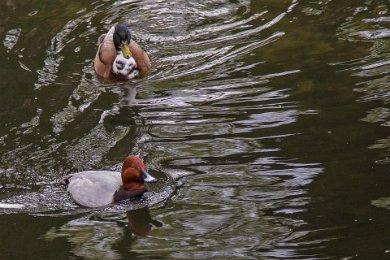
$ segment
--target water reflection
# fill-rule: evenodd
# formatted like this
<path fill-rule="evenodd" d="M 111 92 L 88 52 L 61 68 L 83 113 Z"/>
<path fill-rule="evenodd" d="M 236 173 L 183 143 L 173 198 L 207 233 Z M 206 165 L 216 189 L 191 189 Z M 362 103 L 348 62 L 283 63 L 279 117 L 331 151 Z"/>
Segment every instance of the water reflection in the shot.
<path fill-rule="evenodd" d="M 12 209 L 2 209 L 5 234 L 0 252 L 9 249 L 13 221 L 19 214 L 28 213 L 35 216 L 30 226 L 38 232 L 26 232 L 11 239 L 18 242 L 21 236 L 33 242 L 40 235 L 68 237 L 74 255 L 84 257 L 94 254 L 103 258 L 129 258 L 133 257 L 179 259 L 229 258 L 248 259 L 271 258 L 349 258 L 361 252 L 362 257 L 381 258 L 387 249 L 387 225 L 389 134 L 388 82 L 389 60 L 388 5 L 386 1 L 367 1 L 363 3 L 331 1 L 309 2 L 291 0 L 279 1 L 219 0 L 202 3 L 195 1 L 43 1 L 18 2 L 8 0 L 0 4 L 1 63 L 0 100 L 0 203 L 16 206 Z M 141 154 L 152 173 L 163 180 L 158 187 L 151 187 L 147 200 L 155 218 L 165 225 L 149 230 L 153 221 L 146 211 L 131 211 L 126 222 L 122 218 L 129 205 L 114 205 L 103 210 L 104 217 L 95 217 L 101 213 L 85 211 L 72 203 L 64 188 L 57 186 L 56 180 L 69 173 L 89 169 L 118 170 L 120 158 L 129 153 Z M 147 77 L 127 84 L 100 81 L 95 77 L 92 64 L 98 36 L 119 20 L 131 25 L 134 37 L 145 47 L 152 59 L 152 71 Z M 128 223 L 134 233 L 151 235 L 134 238 L 124 223 L 139 216 L 145 221 L 139 224 Z M 62 224 L 51 224 L 49 233 L 41 224 L 54 217 Z M 46 244 L 68 249 L 67 242 L 57 240 Z M 134 209 L 146 205 L 141 203 L 130 207 Z M 362 238 L 367 248 L 361 247 Z M 42 259 L 42 252 L 35 252 Z"/>
<path fill-rule="evenodd" d="M 29 90 L 34 98 L 27 110 L 28 114 L 12 123 L 2 138 L 10 152 L 0 152 L 3 167 L 20 173 L 20 182 L 30 181 L 25 185 L 32 190 L 37 179 L 49 188 L 54 177 L 60 177 L 72 171 L 88 168 L 117 168 L 117 158 L 130 152 L 143 154 L 150 164 L 149 169 L 166 177 L 165 186 L 151 192 L 152 207 L 171 198 L 166 208 L 157 210 L 157 217 L 169 225 L 161 226 L 157 235 L 129 241 L 115 249 L 125 231 L 118 226 L 117 222 L 85 217 L 75 219 L 49 232 L 48 237 L 67 236 L 72 245 L 73 254 L 86 257 L 93 255 L 109 258 L 119 258 L 129 243 L 135 253 L 172 258 L 191 258 L 218 257 L 257 258 L 291 232 L 291 228 L 301 223 L 288 215 L 303 211 L 308 202 L 307 193 L 303 187 L 322 171 L 320 164 L 308 160 L 304 162 L 284 150 L 283 144 L 291 137 L 301 133 L 292 127 L 303 117 L 314 112 L 309 108 L 301 107 L 299 102 L 291 97 L 292 80 L 302 72 L 299 66 L 281 61 L 275 53 L 287 34 L 283 24 L 293 20 L 291 16 L 299 1 L 284 1 L 279 4 L 268 2 L 269 6 L 248 1 L 212 1 L 205 3 L 181 0 L 173 2 L 140 1 L 94 2 L 90 4 L 69 3 L 65 12 L 52 22 L 49 33 L 24 25 L 12 51 L 21 51 L 24 56 L 23 62 L 32 72 L 34 79 L 29 82 Z M 131 24 L 134 36 L 149 51 L 153 64 L 152 74 L 143 79 L 131 82 L 126 86 L 112 82 L 101 82 L 96 79 L 91 66 L 97 36 L 118 19 Z M 157 225 L 146 212 L 128 212 L 130 228 L 137 234 L 150 233 L 149 223 Z M 27 31 L 37 38 L 24 51 L 19 47 L 25 45 Z M 78 209 L 58 207 L 59 214 L 77 214 Z M 28 16 L 30 22 L 45 14 L 44 9 L 35 7 L 36 15 Z M 39 190 L 32 198 L 51 198 L 53 194 Z M 116 214 L 125 208 L 119 205 L 104 210 Z M 26 200 L 26 196 L 11 197 L 15 202 Z M 10 174 L 6 179 L 11 183 L 17 181 Z M 175 187 L 170 180 L 175 180 L 179 187 L 174 194 Z M 144 222 L 133 224 L 141 216 Z M 30 167 L 32 176 L 23 171 Z M 285 248 L 278 255 L 289 254 Z"/>
<path fill-rule="evenodd" d="M 378 124 L 385 127 L 390 126 L 388 109 L 385 105 L 389 102 L 390 64 L 389 51 L 390 43 L 389 39 L 390 35 L 390 29 L 388 28 L 389 12 L 388 6 L 384 4 L 379 4 L 365 3 L 367 4 L 356 7 L 352 16 L 347 18 L 345 22 L 340 27 L 339 34 L 343 39 L 370 44 L 366 54 L 361 58 L 345 62 L 334 64 L 347 67 L 346 71 L 351 71 L 353 76 L 359 78 L 359 82 L 355 84 L 354 90 L 360 94 L 359 102 L 368 102 L 379 101 L 382 105 L 378 107 L 372 108 L 368 111 L 366 116 L 362 120 L 366 122 Z M 389 164 L 388 156 L 390 139 L 388 137 L 377 140 L 376 143 L 370 146 L 371 149 L 383 149 L 387 151 L 385 157 L 377 161 L 377 163 Z"/>
<path fill-rule="evenodd" d="M 390 125 L 390 117 L 388 106 L 389 101 L 390 85 L 390 30 L 388 26 L 389 16 L 389 9 L 388 4 L 377 4 L 367 3 L 356 8 L 354 12 L 354 16 L 348 18 L 341 28 L 340 33 L 345 39 L 358 42 L 370 44 L 364 56 L 358 59 L 342 63 L 346 70 L 351 72 L 353 76 L 359 78 L 354 89 L 359 95 L 359 102 L 376 104 L 369 109 L 361 120 L 372 124 L 381 126 L 381 128 L 388 128 Z M 375 160 L 375 164 L 386 165 L 390 164 L 390 138 L 386 130 L 376 136 L 382 136 L 369 145 L 367 149 L 372 149 L 381 151 Z M 370 196 L 371 202 L 374 207 L 389 209 L 389 194 L 386 187 L 383 191 L 376 193 L 376 197 Z M 382 185 L 377 184 L 378 191 Z"/>
<path fill-rule="evenodd" d="M 132 232 L 134 234 L 140 236 L 145 236 L 150 235 L 152 229 L 152 225 L 156 227 L 161 227 L 162 223 L 158 221 L 151 218 L 150 211 L 148 207 L 144 207 L 134 210 L 128 211 L 126 212 L 128 221 L 128 227 Z"/>
<path fill-rule="evenodd" d="M 51 228 L 43 237 L 49 241 L 64 237 L 72 244 L 72 252 L 75 256 L 87 258 L 116 259 L 122 259 L 121 255 L 116 250 L 117 245 L 121 243 L 126 243 L 125 247 L 130 249 L 137 239 L 134 235 L 142 237 L 150 235 L 152 231 L 152 225 L 158 228 L 162 226 L 162 222 L 152 219 L 148 206 L 126 211 L 127 219 L 127 224 L 119 214 L 111 215 L 105 213 L 88 215 L 72 220 L 58 228 Z"/>

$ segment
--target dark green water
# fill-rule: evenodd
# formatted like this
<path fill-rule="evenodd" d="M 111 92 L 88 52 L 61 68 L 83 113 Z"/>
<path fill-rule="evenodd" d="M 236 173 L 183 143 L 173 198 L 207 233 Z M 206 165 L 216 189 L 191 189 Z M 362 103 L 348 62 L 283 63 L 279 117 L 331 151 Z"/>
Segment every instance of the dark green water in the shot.
<path fill-rule="evenodd" d="M 99 1 L 5 0 L 0 3 L 0 172 L 0 205 L 25 205 L 21 208 L 0 209 L 0 259 L 332 259 L 390 259 L 390 133 L 390 18 L 389 1 L 251 1 L 247 0 L 183 1 Z M 150 187 L 149 207 L 127 212 L 120 206 L 91 211 L 79 207 L 72 202 L 58 181 L 68 173 L 89 169 L 120 169 L 122 158 L 130 153 L 141 154 L 153 175 L 161 179 L 159 187 Z M 92 62 L 98 36 L 119 20 L 130 24 L 135 38 L 149 53 L 154 67 L 146 78 L 125 84 L 100 82 L 94 75 Z"/>

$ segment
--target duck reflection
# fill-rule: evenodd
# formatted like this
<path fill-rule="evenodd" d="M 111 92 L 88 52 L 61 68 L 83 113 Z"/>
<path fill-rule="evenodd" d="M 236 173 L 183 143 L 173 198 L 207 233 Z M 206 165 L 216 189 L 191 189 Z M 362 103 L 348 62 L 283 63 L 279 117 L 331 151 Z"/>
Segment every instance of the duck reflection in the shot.
<path fill-rule="evenodd" d="M 128 85 L 130 84 L 125 84 L 123 88 L 124 97 L 123 100 L 124 101 L 126 105 L 133 105 L 137 104 L 136 97 L 135 99 L 137 92 L 137 88 L 133 86 Z"/>
<path fill-rule="evenodd" d="M 119 248 L 129 248 L 137 241 L 136 236 L 148 236 L 151 232 L 152 226 L 161 227 L 162 223 L 152 219 L 148 205 L 144 207 L 126 212 L 126 216 L 124 219 L 122 214 L 102 213 L 95 213 L 72 220 L 57 228 L 51 228 L 44 236 L 45 239 L 50 241 L 59 238 L 65 238 L 71 243 L 72 247 L 71 252 L 76 256 L 85 258 L 102 259 L 122 259 L 126 252 L 118 250 L 118 245 L 124 245 Z M 127 223 L 124 221 L 127 217 Z"/>
<path fill-rule="evenodd" d="M 137 105 L 136 95 L 137 93 L 137 88 L 128 84 L 119 87 L 120 92 L 121 100 L 119 104 L 115 104 L 109 109 L 104 111 L 101 115 L 99 122 L 101 124 L 106 122 L 106 119 L 120 114 L 124 107 L 132 106 Z"/>
<path fill-rule="evenodd" d="M 157 227 L 161 227 L 162 223 L 156 220 L 153 220 L 151 217 L 149 208 L 148 209 L 148 206 L 134 210 L 127 211 L 128 227 L 131 232 L 136 235 L 141 236 L 145 236 L 149 235 L 152 229 L 152 225 L 156 226 Z"/>

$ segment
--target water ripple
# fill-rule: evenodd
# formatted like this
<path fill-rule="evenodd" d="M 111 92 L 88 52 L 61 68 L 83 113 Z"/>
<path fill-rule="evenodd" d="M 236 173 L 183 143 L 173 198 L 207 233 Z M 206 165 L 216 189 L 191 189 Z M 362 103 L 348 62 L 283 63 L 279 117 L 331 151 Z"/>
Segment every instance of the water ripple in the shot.
<path fill-rule="evenodd" d="M 378 101 L 384 105 L 382 106 L 370 109 L 362 120 L 371 123 L 379 123 L 383 126 L 389 126 L 389 114 L 385 105 L 390 101 L 389 88 L 390 84 L 390 53 L 389 51 L 390 43 L 389 39 L 390 33 L 388 26 L 389 17 L 387 15 L 389 11 L 388 6 L 382 5 L 375 6 L 369 4 L 355 8 L 354 15 L 346 19 L 345 23 L 340 26 L 338 35 L 343 39 L 360 42 L 369 42 L 371 46 L 367 55 L 357 59 L 333 64 L 334 65 L 347 67 L 341 71 L 350 71 L 352 75 L 360 79 L 360 82 L 356 83 L 354 90 L 360 94 L 359 102 L 367 102 Z M 376 144 L 371 145 L 369 148 L 374 149 L 379 148 L 388 150 L 383 159 L 376 161 L 379 163 L 389 163 L 388 156 L 389 150 L 387 145 L 390 141 L 387 137 L 386 139 L 377 140 Z"/>
<path fill-rule="evenodd" d="M 290 19 L 298 1 L 288 1 L 275 5 L 257 5 L 248 0 L 228 1 L 136 1 L 97 1 L 85 6 L 78 6 L 70 16 L 63 16 L 46 37 L 39 63 L 29 67 L 36 77 L 31 91 L 34 98 L 29 115 L 13 125 L 7 135 L 0 137 L 0 141 L 7 149 L 0 152 L 2 189 L 7 195 L 1 197 L 2 203 L 30 205 L 23 209 L 5 209 L 1 212 L 26 212 L 37 215 L 53 216 L 85 214 L 97 215 L 111 213 L 117 217 L 129 208 L 125 205 L 117 205 L 104 209 L 99 213 L 81 209 L 71 201 L 64 188 L 53 184 L 59 178 L 71 172 L 89 169 L 120 169 L 120 158 L 129 153 L 141 154 L 151 172 L 164 180 L 161 187 L 151 187 L 148 201 L 155 211 L 155 215 L 164 225 L 148 238 L 134 240 L 131 250 L 150 258 L 163 255 L 169 258 L 198 258 L 227 257 L 257 259 L 271 251 L 274 244 L 292 235 L 291 227 L 300 225 L 301 221 L 290 216 L 303 211 L 309 200 L 305 187 L 323 170 L 319 163 L 304 162 L 284 151 L 283 141 L 301 134 L 293 127 L 300 119 L 314 111 L 303 107 L 291 95 L 290 80 L 302 72 L 293 65 L 280 66 L 267 56 L 276 44 L 284 41 L 288 33 L 281 25 Z M 92 61 L 98 36 L 119 20 L 129 23 L 134 37 L 150 54 L 153 65 L 150 75 L 127 83 L 101 82 L 94 75 Z M 49 240 L 64 236 L 68 238 L 76 256 L 85 257 L 96 255 L 112 258 L 120 258 L 110 242 L 100 244 L 103 250 L 96 250 L 98 241 L 92 238 L 104 229 L 108 232 L 104 237 L 113 241 L 118 241 L 113 235 L 121 232 L 115 223 L 108 223 L 85 217 L 81 217 L 47 233 L 45 237 Z M 294 250 L 284 247 L 267 254 L 294 255 Z M 45 12 L 34 9 L 29 19 L 38 19 Z M 385 60 L 381 62 L 366 70 L 388 66 Z M 84 231 L 89 237 L 82 240 L 80 236 Z M 22 53 L 31 53 L 30 48 Z"/>

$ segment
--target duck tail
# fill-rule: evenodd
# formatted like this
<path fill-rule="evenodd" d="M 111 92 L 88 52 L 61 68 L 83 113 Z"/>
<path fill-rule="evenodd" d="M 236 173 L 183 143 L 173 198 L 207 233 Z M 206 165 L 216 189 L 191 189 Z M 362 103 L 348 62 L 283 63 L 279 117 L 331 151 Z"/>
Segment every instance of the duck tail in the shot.
<path fill-rule="evenodd" d="M 74 174 L 71 174 L 67 175 L 61 178 L 59 182 L 60 182 L 60 184 L 68 186 L 67 185 L 69 184 L 69 180 L 73 175 Z"/>

